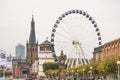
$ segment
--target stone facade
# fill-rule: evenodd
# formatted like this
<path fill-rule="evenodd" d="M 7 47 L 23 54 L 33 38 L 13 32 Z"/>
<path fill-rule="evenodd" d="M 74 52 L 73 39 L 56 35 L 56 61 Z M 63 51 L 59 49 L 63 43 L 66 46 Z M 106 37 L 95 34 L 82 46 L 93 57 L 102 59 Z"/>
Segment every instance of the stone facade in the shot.
<path fill-rule="evenodd" d="M 117 57 L 120 56 L 120 38 L 117 39 L 104 44 L 103 46 L 98 47 L 94 49 L 93 56 L 94 60 L 103 60 L 107 58 Z"/>
<path fill-rule="evenodd" d="M 52 45 L 51 47 L 52 44 L 47 40 L 45 41 L 39 45 L 40 47 L 40 51 L 38 55 L 39 57 L 39 61 L 38 59 L 39 63 L 39 75 L 40 75 L 44 76 L 43 69 L 43 64 L 46 62 L 54 62 L 53 52 L 51 50 Z"/>
<path fill-rule="evenodd" d="M 27 53 L 26 62 L 30 64 L 32 64 L 36 61 L 34 60 L 38 60 L 38 45 L 36 43 L 35 45 L 27 44 Z"/>
<path fill-rule="evenodd" d="M 34 60 L 38 60 L 38 42 L 36 42 L 35 28 L 35 24 L 33 16 L 32 15 L 31 27 L 30 36 L 29 37 L 29 41 L 27 41 L 26 46 L 26 62 L 30 65 L 28 66 L 32 66 L 32 64 L 36 61 Z"/>
<path fill-rule="evenodd" d="M 14 58 L 12 61 L 13 65 L 12 64 L 13 70 L 13 77 L 16 78 L 25 78 L 30 76 L 29 71 L 30 68 L 27 64 L 26 66 L 26 62 L 25 59 L 23 59 L 19 58 L 19 59 L 15 57 Z"/>

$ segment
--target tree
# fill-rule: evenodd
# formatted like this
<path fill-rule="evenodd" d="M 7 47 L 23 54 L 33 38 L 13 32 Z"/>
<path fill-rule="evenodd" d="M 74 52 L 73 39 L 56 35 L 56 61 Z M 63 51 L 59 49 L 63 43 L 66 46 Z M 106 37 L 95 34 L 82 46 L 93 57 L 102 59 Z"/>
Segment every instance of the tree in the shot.
<path fill-rule="evenodd" d="M 5 72 L 5 76 L 9 76 L 12 75 L 12 71 L 6 70 Z M 3 70 L 0 70 L 0 77 L 4 76 L 3 75 Z"/>
<path fill-rule="evenodd" d="M 49 70 L 55 70 L 59 68 L 59 65 L 57 63 L 53 62 L 47 62 L 43 64 L 43 72 L 45 72 Z"/>
<path fill-rule="evenodd" d="M 36 76 L 37 74 L 37 72 L 32 72 L 31 74 L 32 76 Z"/>
<path fill-rule="evenodd" d="M 1 69 L 0 71 L 0 77 L 4 76 L 3 75 L 3 71 Z"/>
<path fill-rule="evenodd" d="M 7 70 L 6 72 L 5 70 L 5 76 L 9 76 L 12 75 L 12 71 Z"/>
<path fill-rule="evenodd" d="M 107 73 L 108 71 L 108 74 L 115 74 L 117 70 L 117 63 L 116 65 L 117 59 L 113 58 L 111 59 L 106 59 L 105 64 L 105 68 Z"/>
<path fill-rule="evenodd" d="M 105 61 L 99 61 L 99 63 L 97 67 L 98 72 L 100 75 L 105 74 L 106 74 L 105 65 Z"/>

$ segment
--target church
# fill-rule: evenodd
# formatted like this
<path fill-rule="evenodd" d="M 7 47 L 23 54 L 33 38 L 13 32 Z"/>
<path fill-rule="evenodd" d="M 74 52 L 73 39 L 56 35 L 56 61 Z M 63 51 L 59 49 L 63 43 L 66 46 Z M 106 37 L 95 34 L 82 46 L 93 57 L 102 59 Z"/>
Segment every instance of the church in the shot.
<path fill-rule="evenodd" d="M 35 23 L 33 15 L 32 14 L 31 28 L 29 39 L 29 41 L 27 41 L 26 46 L 26 61 L 29 66 L 33 66 L 31 65 L 36 61 L 34 60 L 38 60 L 38 42 L 36 42 L 35 28 Z"/>
<path fill-rule="evenodd" d="M 27 41 L 26 46 L 26 60 L 27 64 L 31 67 L 33 72 L 36 72 L 40 75 L 44 76 L 45 74 L 43 72 L 43 63 L 48 62 L 54 62 L 53 51 L 52 53 L 51 47 L 52 49 L 52 45 L 50 41 L 49 42 L 47 37 L 46 40 L 40 44 L 39 45 L 37 40 L 36 42 L 35 28 L 35 24 L 34 17 L 32 14 L 31 28 L 30 32 L 29 41 Z"/>

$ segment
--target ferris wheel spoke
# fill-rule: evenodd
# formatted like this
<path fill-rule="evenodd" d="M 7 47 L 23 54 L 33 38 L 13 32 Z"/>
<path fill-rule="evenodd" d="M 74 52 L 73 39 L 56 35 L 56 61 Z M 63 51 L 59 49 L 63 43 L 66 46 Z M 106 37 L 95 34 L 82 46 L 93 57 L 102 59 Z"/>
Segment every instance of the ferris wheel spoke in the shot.
<path fill-rule="evenodd" d="M 82 48 L 85 50 L 86 57 L 88 57 L 93 56 L 89 54 L 92 53 L 91 50 L 85 47 Z M 89 57 L 89 59 L 90 59 L 90 58 Z"/>
<path fill-rule="evenodd" d="M 72 43 L 69 41 L 55 41 L 58 43 L 66 43 L 64 44 L 68 43 Z"/>
<path fill-rule="evenodd" d="M 80 46 L 79 46 L 81 50 L 82 55 L 81 53 L 82 57 L 83 55 L 83 59 L 82 59 L 84 64 L 85 64 L 89 63 L 85 60 L 87 59 L 85 55 L 85 53 L 82 47 Z"/>
<path fill-rule="evenodd" d="M 81 43 L 83 47 L 84 46 L 85 46 L 89 48 L 93 48 L 97 46 L 91 45 L 83 42 Z"/>
<path fill-rule="evenodd" d="M 75 50 L 75 46 L 74 48 L 73 45 L 70 51 L 71 56 L 70 56 L 72 59 L 75 55 L 73 54 L 76 54 L 72 52 Z"/>
<path fill-rule="evenodd" d="M 84 51 L 81 46 L 80 44 L 79 47 L 81 50 L 83 58 L 85 59 L 85 55 Z"/>
<path fill-rule="evenodd" d="M 69 40 L 67 41 L 71 40 L 71 36 L 70 38 L 69 36 L 62 33 L 56 32 L 57 36 L 67 40 Z"/>
<path fill-rule="evenodd" d="M 70 25 L 67 25 L 67 23 L 63 24 L 62 25 L 60 24 L 58 25 L 62 28 L 59 28 L 62 30 L 60 31 L 64 33 L 72 39 L 73 39 L 74 36 L 72 34 L 74 33 L 71 33 L 71 29 L 66 27 Z M 64 26 L 63 27 L 63 25 L 64 25 Z"/>
<path fill-rule="evenodd" d="M 78 47 L 78 49 L 77 52 L 78 50 L 77 55 L 79 56 L 78 59 L 80 59 L 81 64 L 83 64 L 82 58 L 83 60 L 83 58 L 81 54 L 82 53 L 80 49 Z"/>
<path fill-rule="evenodd" d="M 74 33 L 79 32 L 79 29 L 76 29 L 76 27 L 79 27 L 79 26 L 74 25 L 76 23 L 74 22 L 75 19 L 74 19 L 74 17 L 72 16 L 69 18 L 67 17 L 66 20 L 64 20 L 64 23 L 62 25 L 64 28 L 63 31 L 67 32 L 70 35 L 72 39 L 76 37 Z M 64 25 L 64 26 L 63 25 Z"/>

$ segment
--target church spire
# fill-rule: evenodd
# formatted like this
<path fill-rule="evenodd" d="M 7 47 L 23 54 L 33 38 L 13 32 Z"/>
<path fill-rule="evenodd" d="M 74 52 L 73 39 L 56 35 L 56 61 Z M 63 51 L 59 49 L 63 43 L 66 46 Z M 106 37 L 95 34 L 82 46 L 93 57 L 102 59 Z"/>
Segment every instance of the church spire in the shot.
<path fill-rule="evenodd" d="M 31 28 L 29 40 L 29 44 L 36 44 L 36 40 L 35 29 L 35 28 L 34 15 L 32 13 L 32 15 Z"/>
<path fill-rule="evenodd" d="M 32 22 L 34 22 L 34 16 L 32 11 Z"/>

